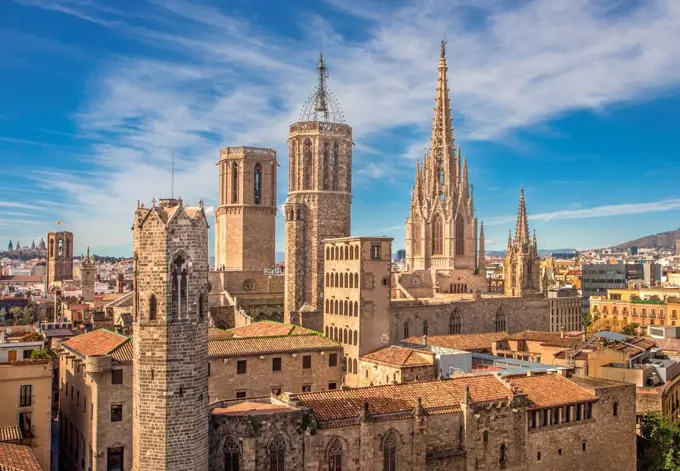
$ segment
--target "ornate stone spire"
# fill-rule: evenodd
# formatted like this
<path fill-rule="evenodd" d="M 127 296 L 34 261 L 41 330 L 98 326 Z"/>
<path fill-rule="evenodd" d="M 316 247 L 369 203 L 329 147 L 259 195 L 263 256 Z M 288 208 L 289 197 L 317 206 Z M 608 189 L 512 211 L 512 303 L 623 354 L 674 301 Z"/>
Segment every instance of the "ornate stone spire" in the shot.
<path fill-rule="evenodd" d="M 523 186 L 520 191 L 520 198 L 518 208 L 518 212 L 516 225 L 515 240 L 516 243 L 521 245 L 529 242 L 529 233 L 527 216 L 526 209 L 524 191 Z"/>
<path fill-rule="evenodd" d="M 477 264 L 479 272 L 483 275 L 485 274 L 485 244 L 484 227 L 482 222 L 480 227 L 479 244 L 478 262 Z"/>
<path fill-rule="evenodd" d="M 322 52 L 320 52 L 317 68 L 318 74 L 316 87 L 314 91 L 308 98 L 304 105 L 299 121 L 320 121 L 338 123 L 344 123 L 344 116 L 336 99 L 327 86 L 328 70 L 324 61 Z"/>
<path fill-rule="evenodd" d="M 431 154 L 441 163 L 446 163 L 452 160 L 454 149 L 454 142 L 448 85 L 447 72 L 448 71 L 445 54 L 445 46 L 446 42 L 442 40 L 441 47 L 441 53 L 438 68 L 438 77 L 431 140 Z"/>
<path fill-rule="evenodd" d="M 513 246 L 512 233 L 511 228 L 509 231 L 507 246 L 507 254 L 505 255 L 510 255 Z"/>

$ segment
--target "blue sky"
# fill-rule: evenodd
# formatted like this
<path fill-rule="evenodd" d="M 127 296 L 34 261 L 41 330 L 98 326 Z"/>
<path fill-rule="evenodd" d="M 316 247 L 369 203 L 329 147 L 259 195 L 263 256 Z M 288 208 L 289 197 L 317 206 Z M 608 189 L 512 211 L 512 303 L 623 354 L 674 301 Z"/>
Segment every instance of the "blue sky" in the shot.
<path fill-rule="evenodd" d="M 329 86 L 338 99 L 355 136 L 352 234 L 394 236 L 396 248 L 402 247 L 415 164 L 429 140 L 440 39 L 446 38 L 455 135 L 469 161 L 477 214 L 485 224 L 488 249 L 503 249 L 515 216 L 519 189 L 524 184 L 532 226 L 537 230 L 540 248 L 600 247 L 680 226 L 680 192 L 677 178 L 680 168 L 680 49 L 675 44 L 680 26 L 680 1 L 558 0 L 515 2 L 488 0 L 339 0 L 282 2 L 271 0 L 118 0 L 5 0 L 0 3 L 0 201 L 0 246 L 18 240 L 25 244 L 54 229 L 55 220 L 76 233 L 76 251 L 84 251 L 88 244 L 98 254 L 123 255 L 131 254 L 131 222 L 136 202 L 170 194 L 170 153 L 177 155 L 176 193 L 193 203 L 202 197 L 209 206 L 216 203 L 218 149 L 228 145 L 268 146 L 277 150 L 280 164 L 278 202 L 284 203 L 287 190 L 287 127 L 297 120 L 304 101 L 314 88 L 316 60 L 321 42 L 330 72 Z M 277 250 L 283 247 L 283 223 L 278 216 Z"/>

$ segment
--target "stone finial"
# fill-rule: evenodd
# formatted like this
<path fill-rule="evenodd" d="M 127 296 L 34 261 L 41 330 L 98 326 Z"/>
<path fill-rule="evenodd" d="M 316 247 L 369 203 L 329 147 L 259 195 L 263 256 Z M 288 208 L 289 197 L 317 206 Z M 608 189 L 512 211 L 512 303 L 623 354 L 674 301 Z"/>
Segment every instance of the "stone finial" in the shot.
<path fill-rule="evenodd" d="M 362 412 L 360 413 L 359 420 L 360 422 L 364 423 L 372 421 L 371 413 L 370 412 L 369 408 L 369 404 L 368 402 L 364 402 Z"/>
<path fill-rule="evenodd" d="M 422 404 L 422 397 L 419 396 L 417 399 L 417 404 L 413 412 L 413 415 L 417 417 L 421 417 L 426 415 L 425 409 Z"/>
<path fill-rule="evenodd" d="M 472 399 L 470 391 L 470 386 L 468 385 L 466 385 L 465 393 L 464 404 L 470 404 L 472 403 Z"/>
<path fill-rule="evenodd" d="M 202 211 L 204 208 L 204 202 L 201 198 L 199 201 L 199 207 Z"/>
<path fill-rule="evenodd" d="M 153 198 L 151 202 L 152 204 L 152 209 L 155 209 L 156 205 L 157 202 L 155 198 Z"/>

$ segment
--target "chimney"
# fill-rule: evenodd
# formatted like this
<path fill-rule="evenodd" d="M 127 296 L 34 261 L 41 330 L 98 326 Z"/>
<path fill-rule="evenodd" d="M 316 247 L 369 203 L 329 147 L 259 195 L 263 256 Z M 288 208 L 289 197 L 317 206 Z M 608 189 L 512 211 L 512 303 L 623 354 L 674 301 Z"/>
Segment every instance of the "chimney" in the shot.
<path fill-rule="evenodd" d="M 564 329 L 561 329 L 560 332 L 560 338 L 564 339 L 565 338 L 565 334 Z"/>
<path fill-rule="evenodd" d="M 429 345 L 428 344 L 428 337 L 427 335 L 423 335 L 423 341 L 425 346 Z"/>

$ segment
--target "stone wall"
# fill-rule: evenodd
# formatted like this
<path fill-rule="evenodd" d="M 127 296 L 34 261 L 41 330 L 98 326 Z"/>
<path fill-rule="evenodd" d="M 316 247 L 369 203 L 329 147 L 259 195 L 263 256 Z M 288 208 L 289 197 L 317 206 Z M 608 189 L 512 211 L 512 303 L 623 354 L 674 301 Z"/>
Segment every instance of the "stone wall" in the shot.
<path fill-rule="evenodd" d="M 375 386 L 389 384 L 417 381 L 425 381 L 435 379 L 435 369 L 434 365 L 402 367 L 388 365 L 370 361 L 360 360 L 358 376 L 359 386 Z"/>

